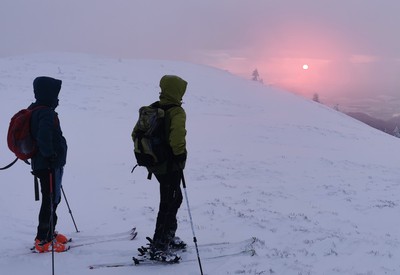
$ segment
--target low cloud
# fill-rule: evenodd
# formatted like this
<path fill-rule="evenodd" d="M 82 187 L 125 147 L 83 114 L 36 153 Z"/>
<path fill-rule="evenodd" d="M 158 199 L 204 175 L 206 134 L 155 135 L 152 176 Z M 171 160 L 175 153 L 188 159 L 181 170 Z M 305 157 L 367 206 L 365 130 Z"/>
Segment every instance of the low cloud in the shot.
<path fill-rule="evenodd" d="M 369 55 L 352 55 L 350 58 L 350 62 L 353 63 L 361 64 L 374 63 L 379 61 L 379 58 L 377 56 Z"/>

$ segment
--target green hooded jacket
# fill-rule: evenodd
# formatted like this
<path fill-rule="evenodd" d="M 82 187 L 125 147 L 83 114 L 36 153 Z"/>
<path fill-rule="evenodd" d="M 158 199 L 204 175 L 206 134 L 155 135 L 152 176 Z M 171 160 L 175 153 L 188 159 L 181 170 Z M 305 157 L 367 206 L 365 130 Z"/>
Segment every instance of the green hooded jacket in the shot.
<path fill-rule="evenodd" d="M 160 86 L 161 90 L 159 104 L 162 106 L 172 105 L 176 105 L 176 107 L 169 108 L 166 113 L 167 123 L 166 121 L 167 129 L 167 134 L 170 146 L 174 155 L 180 155 L 186 153 L 186 130 L 185 126 L 186 122 L 186 114 L 183 108 L 181 107 L 182 103 L 182 99 L 187 87 L 187 82 L 181 78 L 177 76 L 170 75 L 166 75 L 161 78 L 160 82 Z"/>
<path fill-rule="evenodd" d="M 167 139 L 171 148 L 172 153 L 171 158 L 162 164 L 157 166 L 148 168 L 149 172 L 156 174 L 164 174 L 170 171 L 176 171 L 184 168 L 186 162 L 180 163 L 176 163 L 173 156 L 182 156 L 187 154 L 186 145 L 186 115 L 185 110 L 181 107 L 182 103 L 182 99 L 185 93 L 187 85 L 186 81 L 179 77 L 174 75 L 166 75 L 161 78 L 160 83 L 161 93 L 160 91 L 159 101 L 152 104 L 156 105 L 160 105 L 161 109 L 164 106 L 168 106 L 165 117 L 166 117 L 165 123 Z M 132 137 L 133 139 L 133 132 Z"/>

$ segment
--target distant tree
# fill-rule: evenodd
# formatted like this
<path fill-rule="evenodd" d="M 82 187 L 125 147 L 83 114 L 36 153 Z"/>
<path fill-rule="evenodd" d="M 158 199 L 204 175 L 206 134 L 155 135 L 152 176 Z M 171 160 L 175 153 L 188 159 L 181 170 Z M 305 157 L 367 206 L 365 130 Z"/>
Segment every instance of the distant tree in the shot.
<path fill-rule="evenodd" d="M 252 74 L 252 80 L 255 81 L 262 83 L 263 83 L 263 79 L 261 79 L 259 73 L 257 69 L 255 69 Z"/>
<path fill-rule="evenodd" d="M 340 111 L 339 106 L 339 104 L 335 104 L 333 107 L 334 110 L 339 111 Z"/>
<path fill-rule="evenodd" d="M 314 93 L 312 100 L 318 103 L 320 103 L 319 97 L 318 93 Z"/>
<path fill-rule="evenodd" d="M 259 73 L 257 69 L 255 69 L 252 74 L 252 80 L 255 81 L 259 81 L 260 79 Z"/>
<path fill-rule="evenodd" d="M 396 137 L 400 138 L 400 128 L 397 126 L 396 126 L 393 132 L 393 135 Z"/>

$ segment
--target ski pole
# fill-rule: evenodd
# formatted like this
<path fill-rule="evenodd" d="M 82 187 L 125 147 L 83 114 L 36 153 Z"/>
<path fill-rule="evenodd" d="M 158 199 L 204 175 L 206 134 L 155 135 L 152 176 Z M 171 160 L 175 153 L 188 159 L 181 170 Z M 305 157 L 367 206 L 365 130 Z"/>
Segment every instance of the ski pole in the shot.
<path fill-rule="evenodd" d="M 72 211 L 70 207 L 67 199 L 62 185 L 61 184 L 61 189 L 65 200 L 70 214 L 75 227 L 77 234 L 79 231 L 77 227 L 76 223 L 73 216 Z"/>
<path fill-rule="evenodd" d="M 53 199 L 54 201 L 53 194 L 53 173 L 50 169 L 49 175 L 50 193 L 50 207 L 51 211 L 50 222 L 50 227 L 52 254 L 52 275 L 54 275 L 54 233 L 54 218 L 53 220 L 54 214 L 54 210 Z"/>
<path fill-rule="evenodd" d="M 183 170 L 181 170 L 181 174 L 182 182 L 186 200 L 189 217 L 190 219 L 191 227 L 193 235 L 193 240 L 195 244 L 196 251 L 199 265 L 200 269 L 201 275 L 203 275 L 203 273 L 201 261 L 198 248 L 197 242 L 197 238 L 196 238 L 194 229 L 192 217 L 189 205 L 188 195 L 187 195 L 185 178 L 184 177 Z"/>

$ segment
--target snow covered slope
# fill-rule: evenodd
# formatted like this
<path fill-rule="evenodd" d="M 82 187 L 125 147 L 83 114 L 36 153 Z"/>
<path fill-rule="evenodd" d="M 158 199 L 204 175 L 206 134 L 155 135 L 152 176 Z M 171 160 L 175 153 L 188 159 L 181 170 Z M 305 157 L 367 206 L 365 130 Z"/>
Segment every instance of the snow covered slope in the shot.
<path fill-rule="evenodd" d="M 188 261 L 169 266 L 136 266 L 89 270 L 88 265 L 104 263 L 129 262 L 139 246 L 145 244 L 145 237 L 153 234 L 158 204 L 158 182 L 146 180 L 146 170 L 139 168 L 130 173 L 135 163 L 130 136 L 140 106 L 152 103 L 158 99 L 158 81 L 165 74 L 177 74 L 189 82 L 183 105 L 187 112 L 188 145 L 189 157 L 185 172 L 188 194 L 199 245 L 214 242 L 240 242 L 256 236 L 255 256 L 244 255 L 208 260 L 209 250 L 200 249 L 205 274 L 400 274 L 400 223 L 399 219 L 400 171 L 400 140 L 373 129 L 343 114 L 311 101 L 246 80 L 213 68 L 180 62 L 144 60 L 118 60 L 78 54 L 44 54 L 0 59 L 0 138 L 0 162 L 5 165 L 14 158 L 6 146 L 6 136 L 9 120 L 13 114 L 33 101 L 32 82 L 37 75 L 48 75 L 63 80 L 58 113 L 70 149 L 63 185 L 80 233 L 76 233 L 64 201 L 60 204 L 58 230 L 74 239 L 76 244 L 118 236 L 119 240 L 78 247 L 55 256 L 56 274 L 199 274 L 197 261 Z M 10 169 L 0 172 L 0 274 L 51 274 L 51 255 L 31 254 L 29 250 L 35 235 L 39 203 L 34 201 L 33 180 L 28 166 L 21 162 Z M 189 218 L 185 202 L 180 209 L 178 235 L 193 247 Z M 132 241 L 119 238 L 135 226 L 140 234 Z M 194 252 L 188 252 L 188 258 L 195 258 Z M 220 253 L 226 254 L 229 249 L 221 248 Z"/>

